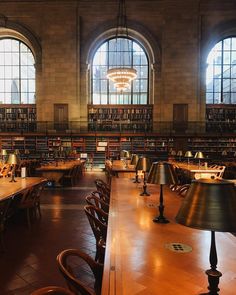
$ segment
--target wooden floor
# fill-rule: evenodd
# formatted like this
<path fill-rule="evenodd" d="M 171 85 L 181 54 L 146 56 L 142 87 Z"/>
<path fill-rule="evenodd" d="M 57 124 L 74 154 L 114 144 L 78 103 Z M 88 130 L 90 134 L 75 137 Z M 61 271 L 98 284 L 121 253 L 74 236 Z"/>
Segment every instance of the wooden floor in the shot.
<path fill-rule="evenodd" d="M 89 172 L 75 188 L 57 189 L 47 189 L 42 196 L 42 219 L 33 223 L 31 230 L 28 230 L 25 216 L 18 216 L 9 224 L 4 236 L 7 250 L 5 253 L 0 253 L 0 295 L 28 295 L 37 288 L 49 285 L 67 286 L 57 268 L 56 257 L 61 250 L 68 248 L 80 248 L 93 257 L 95 252 L 95 241 L 87 219 L 84 213 L 85 196 L 91 191 L 95 189 L 94 179 L 98 177 L 105 178 L 104 172 Z M 195 295 L 207 290 L 207 277 L 204 272 L 209 266 L 209 243 L 210 239 L 209 232 L 193 231 L 189 228 L 178 225 L 179 231 L 176 235 L 175 223 L 172 217 L 177 209 L 176 205 L 180 201 L 174 198 L 165 190 L 164 201 L 166 202 L 165 215 L 170 218 L 170 224 L 161 226 L 153 223 L 149 216 L 143 215 L 142 231 L 143 239 L 139 241 L 128 240 L 129 244 L 136 244 L 135 260 L 127 259 L 127 262 L 131 263 L 136 271 L 132 274 L 127 272 L 123 274 L 126 295 Z M 233 235 L 227 234 L 227 247 L 224 247 L 224 234 L 216 233 L 216 238 L 218 254 L 218 269 L 224 273 L 220 281 L 221 295 L 236 295 L 236 260 L 229 257 L 236 257 L 231 249 L 235 249 L 236 239 Z M 165 249 L 165 245 L 174 242 L 181 242 L 191 246 L 197 245 L 198 249 L 194 248 L 191 253 L 181 254 L 175 253 Z M 147 202 L 152 211 L 152 215 L 156 215 L 156 208 L 152 207 L 158 200 L 158 195 L 150 188 L 151 195 Z M 150 241 L 148 234 L 150 227 L 156 227 L 159 231 L 159 239 Z M 143 258 L 147 252 L 152 252 L 150 245 L 155 248 L 153 255 L 153 260 L 151 264 L 144 265 Z M 148 273 L 154 275 L 157 279 L 148 281 L 148 276 L 138 270 L 147 268 Z M 133 228 L 128 227 L 123 229 L 129 237 L 136 236 Z M 131 184 L 135 191 L 142 192 L 142 184 Z M 146 243 L 146 253 L 137 250 Z M 117 187 L 117 191 L 125 194 L 125 187 Z M 149 289 L 143 289 L 143 281 L 149 285 Z M 227 266 L 224 262 L 225 257 L 231 261 Z M 137 203 L 144 200 L 137 194 Z M 192 259 L 185 259 L 186 255 Z M 198 240 L 203 235 L 204 239 Z M 122 250 L 121 255 L 126 255 Z M 173 232 L 176 238 L 173 240 Z M 168 265 L 164 262 L 168 260 Z M 136 284 L 131 283 L 136 280 Z M 123 294 L 119 292 L 115 295 Z"/>
<path fill-rule="evenodd" d="M 4 238 L 7 249 L 5 253 L 0 253 L 0 295 L 29 295 L 31 291 L 44 286 L 53 285 L 66 286 L 64 280 L 58 270 L 56 262 L 56 257 L 59 252 L 67 248 L 79 248 L 94 257 L 95 249 L 95 241 L 86 216 L 83 209 L 85 202 L 85 197 L 90 191 L 95 190 L 94 179 L 98 177 L 103 178 L 104 172 L 90 172 L 78 183 L 77 187 L 61 189 L 48 189 L 43 192 L 42 199 L 42 219 L 33 223 L 31 230 L 28 229 L 26 219 L 24 215 L 18 215 L 8 224 L 7 229 L 4 234 Z"/>

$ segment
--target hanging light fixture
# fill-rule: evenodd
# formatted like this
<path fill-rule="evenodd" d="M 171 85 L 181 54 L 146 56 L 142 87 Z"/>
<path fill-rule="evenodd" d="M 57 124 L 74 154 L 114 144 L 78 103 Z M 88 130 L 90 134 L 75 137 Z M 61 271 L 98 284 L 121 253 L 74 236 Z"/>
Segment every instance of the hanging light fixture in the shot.
<path fill-rule="evenodd" d="M 130 55 L 128 35 L 127 20 L 126 15 L 125 0 L 119 0 L 119 10 L 117 18 L 116 38 L 115 43 L 115 54 L 114 58 L 115 58 L 114 66 L 107 71 L 107 78 L 114 82 L 114 86 L 115 86 L 117 90 L 121 92 L 130 87 L 131 81 L 137 77 L 137 70 L 131 67 L 131 60 Z M 126 39 L 124 39 L 127 43 L 128 60 L 128 64 L 125 64 L 125 42 L 120 42 L 120 51 L 118 51 L 118 37 L 126 35 Z"/>

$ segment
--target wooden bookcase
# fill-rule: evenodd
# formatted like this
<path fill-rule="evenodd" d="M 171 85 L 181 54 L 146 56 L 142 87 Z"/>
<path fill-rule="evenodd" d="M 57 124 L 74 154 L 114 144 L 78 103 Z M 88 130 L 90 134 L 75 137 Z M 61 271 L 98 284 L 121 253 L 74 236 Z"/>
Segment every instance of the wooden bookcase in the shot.
<path fill-rule="evenodd" d="M 123 130 L 130 131 L 128 130 L 141 131 L 151 131 L 153 122 L 153 105 L 88 105 L 88 127 L 90 131 L 118 131 Z"/>
<path fill-rule="evenodd" d="M 25 104 L 27 105 L 19 104 L 20 105 L 14 104 L 0 104 L 0 132 L 11 132 L 16 130 L 19 131 L 32 131 L 32 132 L 36 131 L 36 105 L 34 104 Z"/>
<path fill-rule="evenodd" d="M 34 134 L 21 136 L 22 135 L 4 135 L 0 136 L 0 145 L 1 149 L 6 149 L 9 153 L 17 149 L 22 155 L 25 154 L 31 158 L 37 158 L 52 157 L 56 155 L 69 155 L 75 151 L 77 153 L 86 153 L 93 156 L 100 163 L 105 157 L 113 159 L 118 159 L 120 155 L 120 150 L 128 150 L 131 154 L 135 153 L 139 155 L 146 155 L 155 158 L 165 158 L 171 149 L 184 151 L 191 150 L 193 155 L 198 151 L 202 151 L 206 157 L 213 160 L 218 159 L 224 160 L 228 158 L 235 159 L 236 147 L 236 136 L 232 135 L 219 137 L 213 136 L 187 136 L 183 137 L 153 136 L 143 136 L 140 133 L 136 135 L 104 135 L 100 136 L 90 135 L 64 135 L 58 136 L 54 135 L 48 136 Z M 223 151 L 227 155 L 222 155 Z"/>
<path fill-rule="evenodd" d="M 236 137 L 227 137 L 229 136 L 223 137 L 215 137 L 205 136 L 203 137 L 194 137 L 188 138 L 188 149 L 192 151 L 193 155 L 198 151 L 199 151 L 203 152 L 204 156 L 209 158 L 210 159 L 218 159 L 222 158 L 222 160 L 225 158 L 235 158 L 234 153 L 235 155 L 236 149 Z M 222 155 L 223 151 L 225 154 Z"/>

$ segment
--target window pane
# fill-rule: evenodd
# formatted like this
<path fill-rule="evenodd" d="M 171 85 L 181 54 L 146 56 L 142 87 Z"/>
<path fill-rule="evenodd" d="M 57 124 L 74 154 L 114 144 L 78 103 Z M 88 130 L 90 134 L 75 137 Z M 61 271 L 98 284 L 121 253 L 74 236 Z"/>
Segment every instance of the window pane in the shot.
<path fill-rule="evenodd" d="M 5 99 L 5 103 L 24 103 L 28 100 L 29 92 L 31 93 L 32 103 L 35 103 L 35 76 L 34 57 L 30 49 L 22 42 L 18 40 L 9 38 L 5 38 L 0 40 L 0 78 L 4 86 L 2 89 Z M 5 67 L 2 66 L 5 65 Z"/>
<path fill-rule="evenodd" d="M 133 100 L 134 90 L 136 93 L 136 97 L 143 86 L 143 94 L 145 98 L 145 104 L 148 103 L 148 62 L 147 57 L 142 47 L 137 43 L 132 40 L 125 38 L 113 38 L 103 44 L 96 52 L 93 59 L 92 66 L 91 85 L 93 85 L 92 90 L 92 104 L 98 101 L 97 97 L 100 93 L 101 101 L 98 103 L 126 104 L 137 103 L 137 98 Z M 121 93 L 116 89 L 113 82 L 107 80 L 107 70 L 116 67 L 134 67 L 134 64 L 138 75 L 130 87 L 126 89 Z M 101 78 L 102 82 L 98 82 Z"/>
<path fill-rule="evenodd" d="M 208 66 L 206 72 L 206 100 L 208 104 L 210 101 L 214 103 L 233 103 L 234 99 L 234 96 L 232 92 L 236 92 L 236 82 L 235 84 L 236 76 L 236 38 L 226 38 L 215 45 L 209 53 L 207 60 Z M 221 57 L 223 57 L 223 65 L 222 62 Z"/>

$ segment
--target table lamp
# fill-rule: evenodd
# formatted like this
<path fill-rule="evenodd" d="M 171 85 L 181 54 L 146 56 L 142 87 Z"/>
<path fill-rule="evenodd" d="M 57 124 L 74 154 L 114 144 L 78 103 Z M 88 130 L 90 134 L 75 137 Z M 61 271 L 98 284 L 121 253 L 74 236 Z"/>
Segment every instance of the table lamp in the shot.
<path fill-rule="evenodd" d="M 222 156 L 227 156 L 228 152 L 227 154 L 227 150 L 223 150 L 222 152 Z"/>
<path fill-rule="evenodd" d="M 16 166 L 19 162 L 18 158 L 16 154 L 10 154 L 7 161 L 8 164 L 12 165 L 11 177 L 11 181 L 9 182 L 16 182 L 15 177 L 15 172 Z"/>
<path fill-rule="evenodd" d="M 148 177 L 147 182 L 153 184 L 160 184 L 160 195 L 159 212 L 159 216 L 155 217 L 152 221 L 159 223 L 168 223 L 169 221 L 164 217 L 163 212 L 164 214 L 163 195 L 163 185 L 168 184 L 173 184 L 177 183 L 177 177 L 174 170 L 173 166 L 170 163 L 166 162 L 154 162 L 150 170 Z"/>
<path fill-rule="evenodd" d="M 204 157 L 204 156 L 202 152 L 200 151 L 198 151 L 198 153 L 197 151 L 194 157 L 194 158 L 199 159 L 199 163 L 198 164 L 200 170 L 200 164 L 201 166 L 200 160 L 205 158 Z"/>
<path fill-rule="evenodd" d="M 171 150 L 170 153 L 171 156 L 176 156 L 176 151 L 175 150 Z"/>
<path fill-rule="evenodd" d="M 177 153 L 178 158 L 179 156 L 179 161 L 181 161 L 181 156 L 182 158 L 183 154 L 182 150 L 179 150 Z"/>
<path fill-rule="evenodd" d="M 188 162 L 187 162 L 189 166 L 189 158 L 193 157 L 193 155 L 191 151 L 186 151 L 184 157 L 186 157 Z"/>
<path fill-rule="evenodd" d="M 146 175 L 146 171 L 147 172 L 149 171 L 151 166 L 151 162 L 149 158 L 145 157 L 144 158 L 143 156 L 139 158 L 137 163 L 136 168 L 137 171 L 140 170 L 142 171 L 144 176 L 143 181 L 143 192 L 139 195 L 142 196 L 147 196 L 151 195 L 147 192 Z"/>
<path fill-rule="evenodd" d="M 129 151 L 125 150 L 122 150 L 120 155 L 121 159 L 122 157 L 125 164 L 125 168 L 128 168 L 128 158 L 130 158 L 130 154 Z"/>
<path fill-rule="evenodd" d="M 131 160 L 130 164 L 135 166 L 135 174 L 136 172 L 135 177 L 134 183 L 140 183 L 139 179 L 138 178 L 138 171 L 136 167 L 137 167 L 137 165 L 139 157 L 137 154 L 132 154 L 131 159 Z"/>
<path fill-rule="evenodd" d="M 7 153 L 6 149 L 2 149 L 1 151 L 1 155 L 3 163 L 4 164 L 5 164 L 7 155 Z"/>
<path fill-rule="evenodd" d="M 217 254 L 215 242 L 215 231 L 222 232 L 236 232 L 236 191 L 233 183 L 227 181 L 212 179 L 201 179 L 192 181 L 192 183 L 185 197 L 176 217 L 177 222 L 185 226 L 202 230 L 207 230 L 211 231 L 211 238 L 210 255 L 209 257 L 211 269 L 207 270 L 206 273 L 208 277 L 208 284 L 209 282 L 208 290 L 210 295 L 217 295 L 219 291 L 218 285 L 219 283 L 219 279 L 223 274 L 217 270 Z"/>

